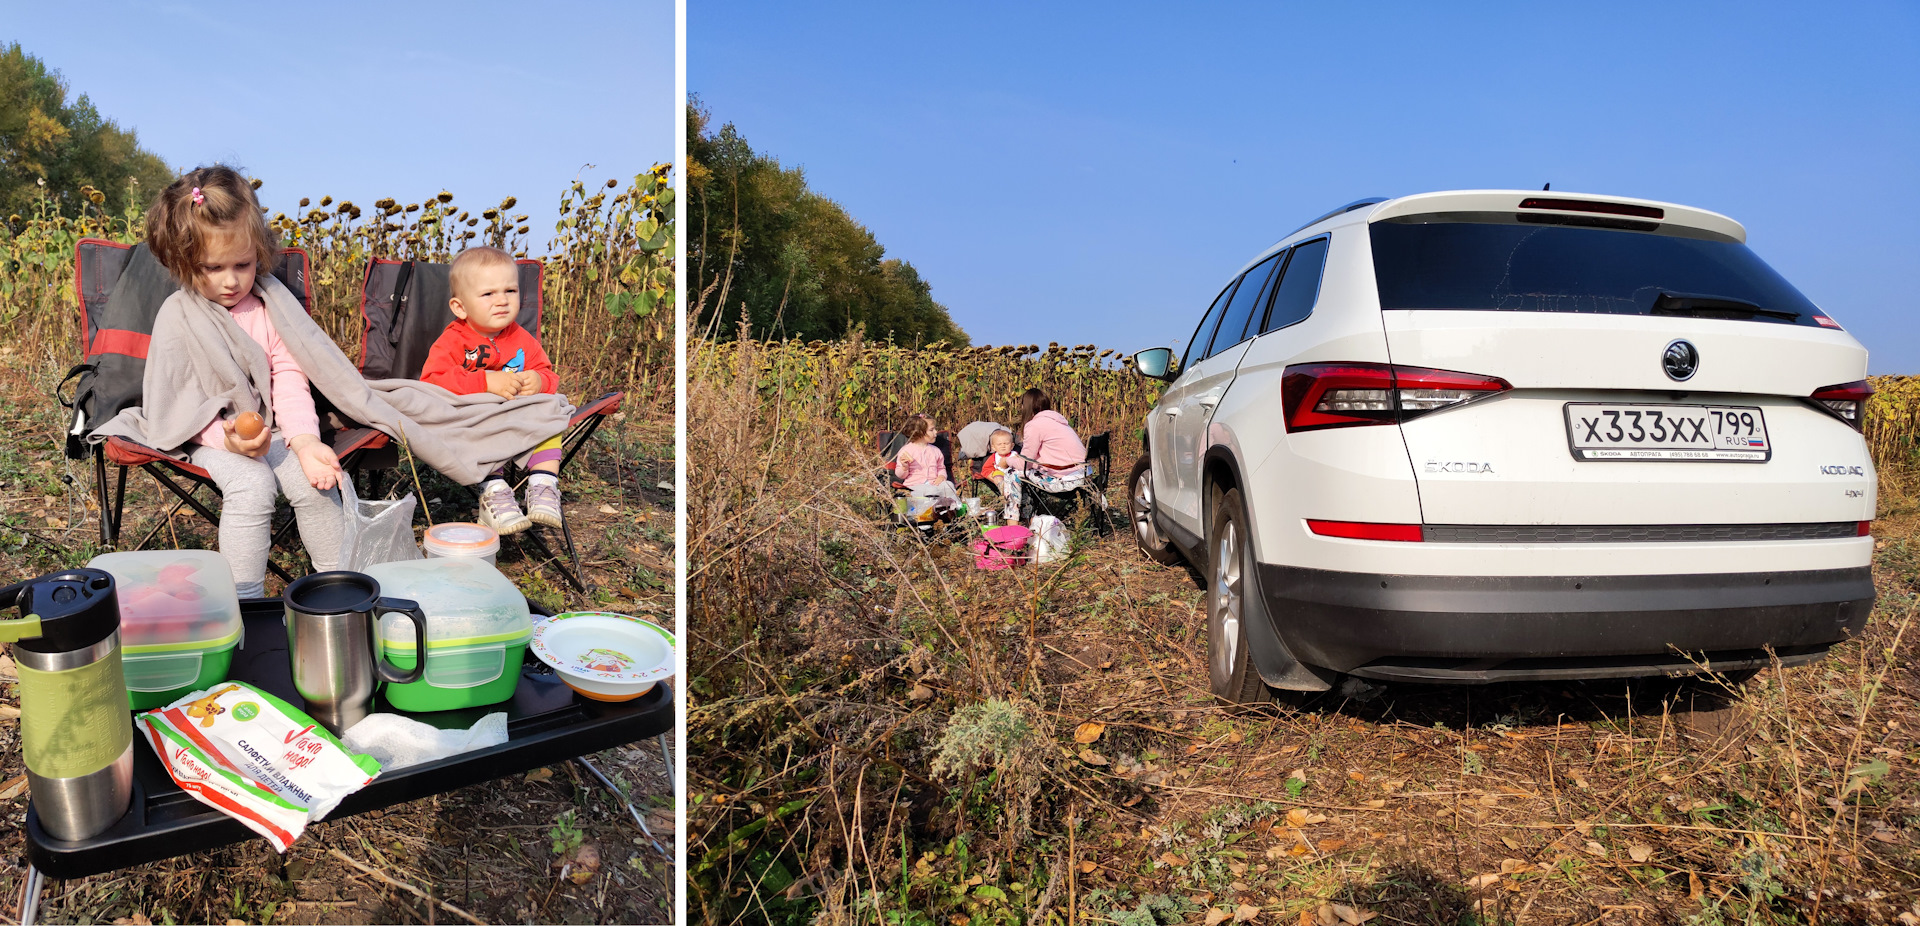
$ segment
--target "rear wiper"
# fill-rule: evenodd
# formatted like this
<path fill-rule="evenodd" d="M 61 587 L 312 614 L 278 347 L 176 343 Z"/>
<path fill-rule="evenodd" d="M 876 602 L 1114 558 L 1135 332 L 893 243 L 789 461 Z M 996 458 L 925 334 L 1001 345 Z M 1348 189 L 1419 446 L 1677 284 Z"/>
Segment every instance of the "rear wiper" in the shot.
<path fill-rule="evenodd" d="M 1768 309 L 1748 301 L 1729 297 L 1701 294 L 1673 293 L 1663 291 L 1653 304 L 1651 314 L 1657 315 L 1746 320 L 1759 316 L 1794 322 L 1801 313 L 1785 310 Z"/>

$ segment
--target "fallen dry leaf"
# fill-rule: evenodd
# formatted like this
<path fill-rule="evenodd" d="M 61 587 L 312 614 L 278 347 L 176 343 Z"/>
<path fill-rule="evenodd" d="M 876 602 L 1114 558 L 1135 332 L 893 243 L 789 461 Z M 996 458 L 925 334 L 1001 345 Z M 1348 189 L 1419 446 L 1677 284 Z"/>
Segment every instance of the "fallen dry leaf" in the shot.
<path fill-rule="evenodd" d="M 1297 828 L 1307 825 L 1308 815 L 1308 811 L 1303 808 L 1296 807 L 1287 811 L 1285 818 L 1288 825 Z"/>
<path fill-rule="evenodd" d="M 1104 724 L 1096 721 L 1089 721 L 1079 725 L 1076 729 L 1073 738 L 1076 743 L 1089 744 L 1098 740 L 1104 732 Z"/>
<path fill-rule="evenodd" d="M 1097 870 L 1099 866 L 1096 862 L 1089 860 L 1084 860 L 1078 864 L 1078 871 L 1082 874 L 1090 874 Z"/>
<path fill-rule="evenodd" d="M 1645 863 L 1651 858 L 1653 851 L 1651 847 L 1643 844 L 1634 844 L 1628 847 L 1628 856 L 1636 863 Z"/>
<path fill-rule="evenodd" d="M 1491 885 L 1499 881 L 1501 877 L 1501 873 L 1485 873 L 1469 878 L 1466 882 L 1467 890 L 1476 891 Z"/>
<path fill-rule="evenodd" d="M 1179 856 L 1167 851 L 1161 855 L 1158 860 L 1162 863 L 1174 868 L 1183 868 L 1187 866 L 1188 862 Z"/>
<path fill-rule="evenodd" d="M 608 514 L 617 514 L 620 512 L 615 507 L 609 504 L 603 504 L 597 509 L 599 513 Z"/>
<path fill-rule="evenodd" d="M 1083 748 L 1078 755 L 1081 760 L 1089 765 L 1100 766 L 1105 766 L 1110 764 L 1110 760 L 1103 755 L 1088 748 Z"/>
<path fill-rule="evenodd" d="M 1533 870 L 1535 866 L 1530 863 L 1520 859 L 1509 858 L 1502 860 L 1500 867 L 1501 875 L 1527 872 Z"/>
<path fill-rule="evenodd" d="M 1704 888 L 1701 881 L 1696 873 L 1688 871 L 1689 895 L 1689 900 L 1699 901 L 1703 896 L 1704 892 Z"/>
<path fill-rule="evenodd" d="M 1381 808 L 1386 805 L 1386 801 L 1382 799 L 1373 799 L 1365 802 L 1365 806 L 1372 808 Z"/>
<path fill-rule="evenodd" d="M 553 777 L 553 770 L 549 767 L 542 767 L 529 772 L 525 775 L 524 780 L 528 782 L 543 782 L 549 780 Z"/>
<path fill-rule="evenodd" d="M 1320 841 L 1318 847 L 1323 853 L 1336 851 L 1343 848 L 1347 845 L 1347 841 L 1339 838 L 1328 838 Z"/>
<path fill-rule="evenodd" d="M 1258 907 L 1246 904 L 1241 904 L 1236 907 L 1232 918 L 1235 923 L 1248 922 L 1258 917 L 1260 911 Z"/>
<path fill-rule="evenodd" d="M 935 693 L 933 689 L 923 684 L 916 683 L 909 693 L 909 700 L 917 702 L 930 700 L 934 697 Z"/>
<path fill-rule="evenodd" d="M 1206 926 L 1216 926 L 1232 918 L 1232 914 L 1222 908 L 1215 907 L 1209 909 L 1205 917 Z"/>
<path fill-rule="evenodd" d="M 1303 768 L 1296 768 L 1289 773 L 1288 780 L 1299 780 L 1304 782 L 1308 780 L 1307 774 Z"/>
<path fill-rule="evenodd" d="M 1607 858 L 1606 848 L 1596 841 L 1587 840 L 1581 850 L 1586 853 L 1599 858 Z"/>
<path fill-rule="evenodd" d="M 1330 904 L 1333 913 L 1340 921 L 1348 926 L 1358 926 L 1378 916 L 1380 914 L 1369 912 L 1362 912 L 1352 907 L 1340 904 Z"/>

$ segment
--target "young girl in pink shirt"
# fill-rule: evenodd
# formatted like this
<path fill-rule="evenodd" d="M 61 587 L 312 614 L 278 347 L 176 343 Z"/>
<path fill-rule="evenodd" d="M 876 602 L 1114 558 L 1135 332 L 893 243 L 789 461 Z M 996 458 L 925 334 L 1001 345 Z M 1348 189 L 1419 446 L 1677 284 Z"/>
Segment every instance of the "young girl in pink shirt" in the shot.
<path fill-rule="evenodd" d="M 341 467 L 334 453 L 319 437 L 318 419 L 305 374 L 279 338 L 255 284 L 276 258 L 277 246 L 248 181 L 230 168 L 218 165 L 191 171 L 166 188 L 146 216 L 146 245 L 183 287 L 164 303 L 155 321 L 155 341 L 168 325 L 181 325 L 194 299 L 224 309 L 241 336 L 207 346 L 216 364 L 232 364 L 244 373 L 263 361 L 270 385 L 267 396 L 258 395 L 258 380 L 251 380 L 251 407 L 200 407 L 208 419 L 186 448 L 190 461 L 207 472 L 223 494 L 218 547 L 229 562 L 240 597 L 263 597 L 273 509 L 278 494 L 288 497 L 315 571 L 337 569 L 342 537 L 342 518 L 337 487 Z M 244 413 L 259 413 L 265 425 L 254 437 L 241 436 L 237 419 Z M 167 398 L 148 391 L 144 401 L 155 405 Z"/>
<path fill-rule="evenodd" d="M 917 415 L 907 420 L 902 432 L 908 440 L 895 457 L 895 478 L 909 489 L 921 494 L 943 483 L 950 484 L 944 457 L 933 443 L 937 434 L 930 419 L 923 415 Z"/>

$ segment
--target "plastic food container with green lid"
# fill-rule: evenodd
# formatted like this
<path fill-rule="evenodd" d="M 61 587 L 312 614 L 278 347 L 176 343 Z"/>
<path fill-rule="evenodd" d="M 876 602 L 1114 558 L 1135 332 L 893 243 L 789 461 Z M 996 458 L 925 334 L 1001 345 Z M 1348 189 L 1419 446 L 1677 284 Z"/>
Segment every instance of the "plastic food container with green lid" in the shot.
<path fill-rule="evenodd" d="M 123 667 L 130 709 L 138 711 L 162 707 L 193 691 L 206 689 L 227 679 L 233 656 L 243 637 L 243 626 L 230 565 L 219 552 L 200 550 L 115 552 L 97 557 L 87 565 L 113 574 L 120 613 Z"/>
<path fill-rule="evenodd" d="M 394 709 L 413 712 L 440 711 L 495 704 L 511 698 L 518 683 L 521 664 L 532 629 L 526 598 L 498 570 L 481 559 L 457 557 L 387 563 L 367 567 L 364 572 L 379 583 L 382 596 L 417 601 L 427 616 L 425 676 L 418 682 L 384 685 L 384 697 Z M 407 671 L 417 663 L 412 622 L 399 614 L 383 614 L 377 629 L 382 653 L 396 667 Z"/>

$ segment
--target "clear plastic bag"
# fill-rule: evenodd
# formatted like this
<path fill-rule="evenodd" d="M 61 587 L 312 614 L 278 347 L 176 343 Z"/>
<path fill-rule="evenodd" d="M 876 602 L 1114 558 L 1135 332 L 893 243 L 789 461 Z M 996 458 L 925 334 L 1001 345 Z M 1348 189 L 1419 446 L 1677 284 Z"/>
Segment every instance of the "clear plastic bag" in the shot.
<path fill-rule="evenodd" d="M 349 475 L 342 471 L 339 482 L 343 517 L 343 536 L 339 570 L 358 571 L 374 564 L 422 559 L 422 555 L 414 537 L 412 521 L 417 499 L 411 492 L 395 501 L 363 501 L 358 498 Z"/>

